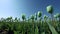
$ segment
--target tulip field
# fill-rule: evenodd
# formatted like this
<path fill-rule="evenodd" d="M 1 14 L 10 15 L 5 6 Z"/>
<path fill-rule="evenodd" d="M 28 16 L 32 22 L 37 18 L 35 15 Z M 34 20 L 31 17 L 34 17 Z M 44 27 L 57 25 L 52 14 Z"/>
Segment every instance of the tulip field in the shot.
<path fill-rule="evenodd" d="M 54 16 L 53 11 L 54 13 L 53 8 L 54 10 L 53 6 L 50 5 L 46 7 L 46 12 L 47 12 L 52 16 L 50 17 L 46 15 L 45 14 L 43 18 L 42 15 L 42 11 L 38 11 L 38 13 L 36 13 L 33 15 L 30 16 L 32 17 L 26 18 L 26 15 L 24 14 L 22 14 L 21 18 L 22 16 L 22 20 L 21 21 L 19 17 L 19 20 L 17 17 L 13 19 L 12 17 L 2 18 L 0 18 L 0 34 L 60 34 L 60 13 L 56 13 Z"/>

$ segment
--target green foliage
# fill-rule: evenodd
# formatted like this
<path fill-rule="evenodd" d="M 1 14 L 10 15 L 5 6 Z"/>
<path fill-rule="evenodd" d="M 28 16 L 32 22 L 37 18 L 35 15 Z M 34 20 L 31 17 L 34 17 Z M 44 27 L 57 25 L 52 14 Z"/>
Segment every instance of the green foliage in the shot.
<path fill-rule="evenodd" d="M 48 30 L 50 29 L 51 30 L 50 34 L 52 31 L 52 34 L 56 34 L 57 33 L 55 29 L 52 25 L 49 24 L 51 23 L 43 22 L 38 22 L 40 23 L 36 22 L 34 24 L 34 29 L 33 27 L 33 23 L 29 22 L 24 22 L 26 23 L 20 22 L 11 22 L 13 23 L 9 22 L 0 22 L 0 30 L 5 30 L 5 29 L 9 30 L 10 29 L 14 31 L 14 34 L 33 34 L 33 33 L 37 34 L 41 34 L 41 33 L 44 34 L 46 34 L 44 33 L 50 31 Z M 40 29 L 40 33 L 39 32 Z M 57 22 L 56 21 L 56 23 L 57 23 Z M 47 24 L 48 24 L 48 25 L 47 26 Z M 39 27 L 40 27 L 40 28 L 39 29 Z M 49 27 L 50 28 L 48 28 L 48 27 Z M 34 30 L 35 30 L 35 31 L 34 32 Z M 48 33 L 48 34 L 49 34 L 50 33 Z M 43 32 L 43 33 L 42 33 L 42 32 Z"/>
<path fill-rule="evenodd" d="M 50 24 L 46 22 L 48 25 L 52 33 L 53 34 L 58 34 L 54 27 L 50 25 Z"/>
<path fill-rule="evenodd" d="M 37 25 L 35 29 L 35 34 L 39 34 L 39 31 Z"/>
<path fill-rule="evenodd" d="M 42 32 L 42 34 L 45 34 L 45 32 Z"/>

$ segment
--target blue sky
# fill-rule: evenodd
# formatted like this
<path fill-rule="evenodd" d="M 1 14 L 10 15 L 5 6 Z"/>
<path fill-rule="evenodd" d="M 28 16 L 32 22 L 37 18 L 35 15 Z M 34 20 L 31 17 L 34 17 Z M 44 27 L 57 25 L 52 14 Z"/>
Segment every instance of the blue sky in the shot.
<path fill-rule="evenodd" d="M 21 14 L 25 13 L 26 14 L 26 18 L 27 17 L 33 14 L 39 12 L 37 11 L 42 11 L 43 14 L 41 15 L 47 14 L 45 15 L 51 16 L 49 15 L 51 14 L 47 13 L 46 8 L 48 5 L 52 5 L 54 9 L 54 14 L 59 13 L 60 13 L 60 0 L 0 0 L 0 18 L 3 17 L 7 17 L 12 16 L 14 19 L 14 17 L 18 17 L 19 18 L 20 17 L 21 19 Z"/>

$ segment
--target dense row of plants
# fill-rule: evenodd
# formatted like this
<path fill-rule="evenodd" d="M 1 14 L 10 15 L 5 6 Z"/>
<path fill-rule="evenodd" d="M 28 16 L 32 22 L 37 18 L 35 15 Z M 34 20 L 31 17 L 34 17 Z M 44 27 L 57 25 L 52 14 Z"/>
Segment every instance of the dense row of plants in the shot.
<path fill-rule="evenodd" d="M 50 16 L 44 15 L 43 19 L 42 16 L 42 12 L 41 11 L 37 11 L 39 12 L 34 14 L 35 15 L 30 15 L 32 16 L 27 19 L 29 20 L 26 20 L 26 15 L 24 14 L 22 14 L 22 20 L 24 21 L 19 21 L 21 20 L 16 17 L 14 20 L 12 17 L 5 18 L 1 18 L 0 23 L 0 34 L 60 34 L 60 14 L 58 13 L 55 15 L 53 15 L 53 11 L 54 13 L 53 8 L 50 4 L 48 7 L 47 5 L 47 9 L 46 7 L 48 13 L 52 14 L 51 15 L 51 18 L 48 17 Z"/>

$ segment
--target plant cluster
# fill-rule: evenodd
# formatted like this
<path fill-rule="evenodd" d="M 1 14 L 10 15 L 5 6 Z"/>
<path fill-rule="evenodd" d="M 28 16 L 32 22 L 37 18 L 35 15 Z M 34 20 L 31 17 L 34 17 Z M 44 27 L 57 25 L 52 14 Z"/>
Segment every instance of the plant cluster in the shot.
<path fill-rule="evenodd" d="M 51 15 L 52 20 L 46 15 L 45 14 L 43 20 L 42 17 L 42 12 L 41 11 L 37 11 L 39 12 L 34 14 L 36 15 L 30 15 L 32 16 L 27 19 L 29 20 L 26 20 L 26 15 L 24 14 L 22 14 L 22 20 L 24 21 L 19 21 L 21 20 L 16 17 L 14 20 L 12 17 L 5 18 L 7 19 L 1 18 L 0 23 L 0 34 L 60 34 L 60 14 L 58 12 L 57 14 L 53 16 L 53 8 L 50 4 L 48 7 L 47 5 L 47 9 L 46 7 L 48 13 L 52 14 Z"/>

